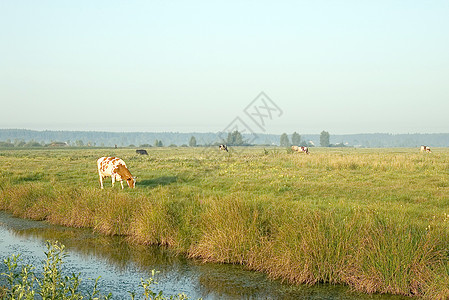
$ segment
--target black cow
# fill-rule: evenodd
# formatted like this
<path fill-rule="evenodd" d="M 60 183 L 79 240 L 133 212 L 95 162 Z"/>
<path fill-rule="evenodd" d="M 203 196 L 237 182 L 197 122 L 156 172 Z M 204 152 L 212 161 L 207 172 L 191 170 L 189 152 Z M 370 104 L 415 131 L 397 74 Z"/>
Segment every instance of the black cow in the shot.
<path fill-rule="evenodd" d="M 142 149 L 138 149 L 137 151 L 136 149 L 136 153 L 142 155 L 148 155 L 147 151 Z"/>

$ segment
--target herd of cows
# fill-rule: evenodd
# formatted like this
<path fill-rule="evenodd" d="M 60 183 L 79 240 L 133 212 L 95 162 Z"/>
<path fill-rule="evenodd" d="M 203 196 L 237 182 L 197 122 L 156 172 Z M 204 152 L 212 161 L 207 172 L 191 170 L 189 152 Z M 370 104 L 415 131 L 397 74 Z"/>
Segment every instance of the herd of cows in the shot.
<path fill-rule="evenodd" d="M 102 157 L 97 160 L 97 164 L 100 181 L 100 186 L 103 190 L 103 179 L 106 177 L 112 177 L 112 187 L 116 181 L 119 181 L 123 190 L 124 186 L 122 181 L 125 180 L 130 188 L 134 188 L 136 181 L 136 177 L 132 176 L 125 163 L 122 159 L 115 157 Z M 302 153 L 309 154 L 309 150 L 308 147 L 300 146 L 291 146 L 292 151 Z M 430 153 L 432 152 L 429 146 L 422 145 L 419 151 Z M 219 150 L 229 152 L 226 144 L 219 145 Z M 136 153 L 142 155 L 148 155 L 148 152 L 145 150 L 136 150 Z"/>

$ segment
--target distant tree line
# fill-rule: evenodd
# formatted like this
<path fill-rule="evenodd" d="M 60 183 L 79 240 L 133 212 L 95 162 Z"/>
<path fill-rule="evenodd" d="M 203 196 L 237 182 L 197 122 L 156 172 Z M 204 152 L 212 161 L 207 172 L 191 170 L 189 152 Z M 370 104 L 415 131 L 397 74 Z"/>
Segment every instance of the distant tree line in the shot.
<path fill-rule="evenodd" d="M 66 142 L 61 142 L 53 141 L 49 143 L 42 142 L 38 142 L 33 140 L 26 142 L 23 140 L 16 140 L 13 142 L 9 139 L 5 141 L 0 141 L 0 147 L 7 148 L 17 147 L 18 148 L 23 148 L 50 147 L 56 147 L 68 146 L 70 145 Z"/>
<path fill-rule="evenodd" d="M 41 131 L 18 129 L 0 129 L 0 147 L 43 147 L 51 145 L 56 148 L 59 143 L 65 143 L 72 147 L 112 147 L 116 145 L 120 147 L 128 147 L 133 144 L 142 147 L 154 147 L 156 140 L 164 145 L 186 147 L 209 146 L 224 143 L 237 146 L 250 145 L 276 146 L 283 145 L 312 146 L 317 145 L 325 147 L 340 146 L 367 147 L 418 147 L 423 144 L 433 147 L 449 147 L 449 133 L 429 134 L 392 134 L 384 133 L 366 134 L 330 135 L 327 131 L 323 131 L 319 134 L 299 134 L 295 132 L 291 134 L 268 134 L 258 133 L 257 136 L 240 132 L 230 132 L 223 138 L 223 133 L 203 133 L 193 132 L 189 133 L 169 132 L 118 132 L 54 131 Z"/>

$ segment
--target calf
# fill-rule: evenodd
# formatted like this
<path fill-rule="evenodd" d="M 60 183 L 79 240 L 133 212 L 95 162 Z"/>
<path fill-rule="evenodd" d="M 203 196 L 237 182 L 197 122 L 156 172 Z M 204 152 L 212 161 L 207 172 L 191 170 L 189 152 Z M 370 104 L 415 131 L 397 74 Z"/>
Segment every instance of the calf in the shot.
<path fill-rule="evenodd" d="M 219 149 L 222 150 L 226 151 L 227 153 L 228 151 L 228 149 L 226 145 L 225 144 L 221 144 L 220 146 L 219 144 Z"/>
<path fill-rule="evenodd" d="M 423 145 L 422 145 L 420 149 L 422 151 L 420 152 L 424 152 L 431 153 L 432 152 L 430 148 L 430 147 Z"/>
<path fill-rule="evenodd" d="M 148 155 L 147 151 L 142 149 L 138 149 L 137 151 L 136 149 L 136 153 L 142 155 Z"/>
<path fill-rule="evenodd" d="M 112 179 L 112 186 L 114 186 L 115 181 L 120 181 L 122 189 L 124 188 L 123 184 L 123 180 L 125 180 L 130 188 L 135 188 L 135 177 L 132 176 L 130 172 L 127 168 L 125 163 L 122 159 L 114 157 L 102 157 L 97 160 L 97 164 L 100 180 L 100 185 L 103 190 L 103 181 L 104 177 L 110 176 Z"/>

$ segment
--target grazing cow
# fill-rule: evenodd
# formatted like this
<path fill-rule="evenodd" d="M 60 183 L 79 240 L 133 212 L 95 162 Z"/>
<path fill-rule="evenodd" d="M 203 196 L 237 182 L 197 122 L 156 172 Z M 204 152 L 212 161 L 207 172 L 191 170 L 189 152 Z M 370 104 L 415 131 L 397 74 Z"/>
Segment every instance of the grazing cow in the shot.
<path fill-rule="evenodd" d="M 300 151 L 306 153 L 304 154 L 309 154 L 309 152 L 308 147 L 304 146 L 301 146 L 300 149 Z"/>
<path fill-rule="evenodd" d="M 124 188 L 123 184 L 123 180 L 125 180 L 130 188 L 135 188 L 135 177 L 132 176 L 130 172 L 127 168 L 125 163 L 122 159 L 114 157 L 102 157 L 97 160 L 97 164 L 100 180 L 101 189 L 103 189 L 103 178 L 109 175 L 112 179 L 112 186 L 114 186 L 115 181 L 120 181 L 122 189 Z"/>
<path fill-rule="evenodd" d="M 226 151 L 227 153 L 228 151 L 228 149 L 226 145 L 225 144 L 221 144 L 220 146 L 219 144 L 219 149 L 222 150 Z"/>
<path fill-rule="evenodd" d="M 138 149 L 137 151 L 136 149 L 136 153 L 142 155 L 148 155 L 147 151 L 142 149 Z"/>
<path fill-rule="evenodd" d="M 291 149 L 296 152 L 302 152 L 306 154 L 309 154 L 308 147 L 302 146 L 292 146 Z"/>
<path fill-rule="evenodd" d="M 432 152 L 430 148 L 430 147 L 423 145 L 422 145 L 420 149 L 422 151 L 420 152 L 424 152 L 431 153 Z"/>

